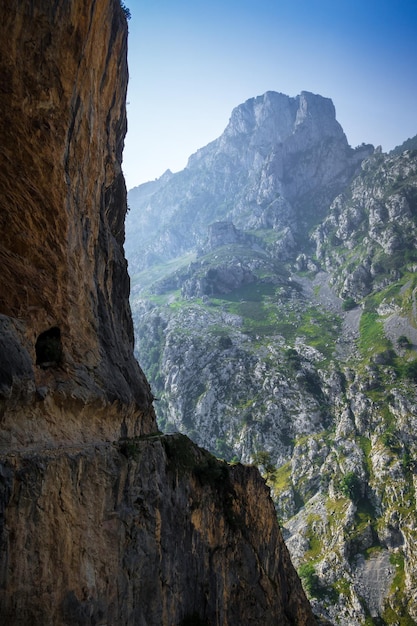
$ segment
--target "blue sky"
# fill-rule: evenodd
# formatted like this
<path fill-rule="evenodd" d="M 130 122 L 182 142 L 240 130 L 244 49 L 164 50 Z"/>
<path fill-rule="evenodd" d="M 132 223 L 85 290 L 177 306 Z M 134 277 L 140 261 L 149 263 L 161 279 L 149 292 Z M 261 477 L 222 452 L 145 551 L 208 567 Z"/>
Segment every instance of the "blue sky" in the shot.
<path fill-rule="evenodd" d="M 129 22 L 129 51 L 128 132 L 125 144 L 123 167 L 128 189 L 159 176 L 168 168 L 175 172 L 184 168 L 190 155 L 219 136 L 227 125 L 232 109 L 248 99 L 272 90 L 295 96 L 304 90 L 330 97 L 336 108 L 336 115 L 353 147 L 363 142 L 381 145 L 385 152 L 417 133 L 417 0 L 205 0 L 125 0 L 132 16 Z"/>

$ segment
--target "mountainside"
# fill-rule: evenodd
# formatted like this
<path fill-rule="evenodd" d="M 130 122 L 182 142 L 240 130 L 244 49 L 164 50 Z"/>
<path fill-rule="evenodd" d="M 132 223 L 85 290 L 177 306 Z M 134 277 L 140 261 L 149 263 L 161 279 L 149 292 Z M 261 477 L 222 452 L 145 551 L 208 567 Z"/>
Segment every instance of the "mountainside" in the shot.
<path fill-rule="evenodd" d="M 236 227 L 247 229 L 275 229 L 278 238 L 277 249 L 284 242 L 282 253 L 287 255 L 291 240 L 302 237 L 305 227 L 305 207 L 320 215 L 323 209 L 346 184 L 364 156 L 370 154 L 372 146 L 364 146 L 355 150 L 349 147 L 342 129 L 336 120 L 332 101 L 305 91 L 295 98 L 269 91 L 265 95 L 249 100 L 235 109 L 222 136 L 190 157 L 187 167 L 177 174 L 166 172 L 160 179 L 131 190 L 129 196 L 129 204 L 136 209 L 127 216 L 128 237 L 126 251 L 132 274 L 145 267 L 186 253 L 205 242 L 207 224 L 216 221 L 232 221 Z M 140 242 L 140 255 L 135 242 L 137 237 Z"/>
<path fill-rule="evenodd" d="M 129 302 L 129 280 L 123 246 L 126 191 L 120 164 L 126 127 L 125 99 L 127 84 L 127 10 L 119 0 L 11 0 L 0 7 L 0 98 L 3 121 L 0 127 L 0 222 L 2 226 L 0 288 L 0 621 L 11 626 L 137 625 L 148 626 L 275 624 L 313 626 L 317 623 L 281 536 L 269 490 L 257 469 L 219 461 L 182 435 L 164 435 L 157 429 L 151 389 L 133 354 L 133 327 Z"/>
<path fill-rule="evenodd" d="M 192 156 L 186 169 L 130 191 L 127 242 L 133 282 L 131 301 L 137 340 L 136 350 L 157 398 L 158 423 L 165 432 L 181 431 L 222 459 L 258 464 L 271 487 L 277 514 L 283 526 L 285 539 L 316 612 L 343 626 L 382 624 L 414 624 L 417 620 L 415 527 L 417 380 L 416 238 L 417 216 L 417 153 L 404 148 L 387 155 L 367 145 L 353 151 L 349 147 L 328 100 L 306 93 L 294 99 L 271 92 L 237 107 L 223 136 Z M 154 219 L 154 246 L 136 229 L 141 220 Z M 161 253 L 163 240 L 166 252 L 165 264 Z"/>

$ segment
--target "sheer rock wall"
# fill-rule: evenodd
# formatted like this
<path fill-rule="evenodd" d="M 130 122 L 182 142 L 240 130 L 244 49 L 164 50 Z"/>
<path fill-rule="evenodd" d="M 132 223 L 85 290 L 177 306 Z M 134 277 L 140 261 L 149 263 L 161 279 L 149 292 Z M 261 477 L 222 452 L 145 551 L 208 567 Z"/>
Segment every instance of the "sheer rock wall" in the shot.
<path fill-rule="evenodd" d="M 138 434 L 156 430 L 149 386 L 132 355 L 133 331 L 128 300 L 129 280 L 123 251 L 126 192 L 121 163 L 126 126 L 127 46 L 125 18 L 118 2 L 53 2 L 38 0 L 34 2 L 11 2 L 2 10 L 1 35 L 0 99 L 3 121 L 1 132 L 0 202 L 1 238 L 0 308 L 2 329 L 0 363 L 2 442 L 12 444 L 64 438 L 79 441 L 96 434 L 113 439 L 121 433 Z M 59 333 L 58 344 L 45 357 L 36 353 L 37 338 L 53 329 Z M 56 414 L 64 407 L 69 419 L 56 421 Z M 28 408 L 21 412 L 22 400 Z"/>

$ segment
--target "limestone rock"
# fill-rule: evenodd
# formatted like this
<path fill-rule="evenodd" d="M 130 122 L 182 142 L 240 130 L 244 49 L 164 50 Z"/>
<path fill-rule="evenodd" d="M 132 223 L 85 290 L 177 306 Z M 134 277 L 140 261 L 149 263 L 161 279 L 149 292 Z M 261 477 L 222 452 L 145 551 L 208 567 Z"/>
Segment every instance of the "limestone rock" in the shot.
<path fill-rule="evenodd" d="M 315 242 L 317 258 L 327 269 L 331 268 L 337 288 L 342 296 L 359 300 L 376 288 L 381 289 L 389 284 L 392 279 L 399 278 L 400 273 L 396 266 L 403 263 L 402 256 L 406 250 L 410 261 L 414 260 L 414 246 L 417 233 L 415 219 L 417 156 L 416 152 L 407 151 L 386 155 L 377 152 L 362 163 L 361 172 L 339 197 L 335 199 L 331 205 L 328 215 L 315 230 L 312 237 Z M 348 262 L 355 248 L 355 263 Z"/>
<path fill-rule="evenodd" d="M 46 438 L 82 440 L 94 433 L 113 438 L 120 436 L 121 427 L 134 435 L 156 429 L 149 386 L 133 355 L 133 333 L 129 302 L 129 281 L 123 247 L 126 192 L 121 167 L 123 140 L 126 128 L 125 98 L 127 83 L 125 17 L 115 2 L 72 3 L 60 2 L 53 4 L 41 0 L 35 4 L 11 2 L 1 15 L 1 75 L 0 100 L 3 119 L 1 128 L 0 213 L 2 236 L 0 246 L 0 309 L 6 326 L 0 358 L 2 371 L 0 407 L 2 423 L 0 443 L 17 443 Z M 51 358 L 39 353 L 49 336 L 57 351 Z M 56 414 L 64 408 L 72 415 L 71 420 L 56 420 Z M 35 387 L 46 389 L 43 402 L 35 402 Z M 24 400 L 32 408 L 19 411 L 15 406 Z"/>
<path fill-rule="evenodd" d="M 342 129 L 335 116 L 332 100 L 305 91 L 293 98 L 277 92 L 267 92 L 261 96 L 250 99 L 233 110 L 228 125 L 221 136 L 191 156 L 185 170 L 169 176 L 165 174 L 157 181 L 143 185 L 129 192 L 130 211 L 127 220 L 129 235 L 127 243 L 127 257 L 135 272 L 147 266 L 196 250 L 205 243 L 207 224 L 214 222 L 233 222 L 236 228 L 243 230 L 272 228 L 280 235 L 277 249 L 282 259 L 289 259 L 294 253 L 296 238 L 304 235 L 312 216 L 321 215 L 326 202 L 330 203 L 351 179 L 363 159 L 374 151 L 372 146 L 363 146 L 355 150 L 349 147 Z"/>
<path fill-rule="evenodd" d="M 342 137 L 329 104 L 307 93 L 293 102 L 281 95 L 268 93 L 237 108 L 223 137 L 194 154 L 184 172 L 153 185 L 154 195 L 148 194 L 145 219 L 160 218 L 159 210 L 172 209 L 163 238 L 165 242 L 177 241 L 177 228 L 190 227 L 185 249 L 172 248 L 172 254 L 189 252 L 158 267 L 158 290 L 137 288 L 133 302 L 138 354 L 159 398 L 158 415 L 160 427 L 167 432 L 181 431 L 222 459 L 257 463 L 268 481 L 289 549 L 317 613 L 343 626 L 360 626 L 370 615 L 382 623 L 414 621 L 417 615 L 415 528 L 417 430 L 417 285 L 416 280 L 417 152 L 400 150 L 388 155 L 379 150 L 363 161 L 352 178 L 353 162 L 370 154 L 369 146 L 347 153 L 346 169 L 339 172 Z M 219 221 L 206 248 L 200 243 L 213 217 L 209 205 Z M 192 222 L 179 196 L 198 208 L 198 219 Z M 270 149 L 269 138 L 276 137 L 284 144 Z M 189 246 L 196 246 L 199 252 L 192 260 Z M 236 185 L 230 202 L 226 193 Z"/>

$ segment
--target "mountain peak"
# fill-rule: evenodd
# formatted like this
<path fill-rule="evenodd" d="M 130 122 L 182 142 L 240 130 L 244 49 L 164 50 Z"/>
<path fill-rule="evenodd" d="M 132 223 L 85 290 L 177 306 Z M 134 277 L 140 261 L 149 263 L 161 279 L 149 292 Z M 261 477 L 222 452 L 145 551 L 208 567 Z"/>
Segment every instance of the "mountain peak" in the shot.
<path fill-rule="evenodd" d="M 300 209 L 308 196 L 309 212 L 319 211 L 325 198 L 331 201 L 350 179 L 362 159 L 372 152 L 373 146 L 359 153 L 350 148 L 343 130 L 336 119 L 334 105 L 330 99 L 305 91 L 294 98 L 271 90 L 252 98 L 233 109 L 228 125 L 221 136 L 196 152 L 190 157 L 186 168 L 151 188 L 147 188 L 146 207 L 138 197 L 145 198 L 143 193 L 128 196 L 134 210 L 130 213 L 128 230 L 153 250 L 135 258 L 128 236 L 126 249 L 133 265 L 147 263 L 197 250 L 208 224 L 214 221 L 232 221 L 238 229 L 271 228 L 279 231 L 290 227 L 294 236 L 302 228 L 299 217 Z"/>

